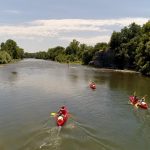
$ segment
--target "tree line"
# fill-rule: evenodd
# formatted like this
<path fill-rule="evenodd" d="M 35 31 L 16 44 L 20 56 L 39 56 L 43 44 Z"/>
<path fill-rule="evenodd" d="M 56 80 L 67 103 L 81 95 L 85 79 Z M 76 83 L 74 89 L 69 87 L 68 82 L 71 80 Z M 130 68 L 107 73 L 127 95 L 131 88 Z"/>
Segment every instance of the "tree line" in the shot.
<path fill-rule="evenodd" d="M 16 42 L 10 39 L 9 38 L 6 42 L 2 42 L 0 46 L 0 64 L 5 64 L 10 62 L 15 59 L 22 59 L 24 56 L 24 50 L 18 46 Z"/>
<path fill-rule="evenodd" d="M 80 42 L 74 39 L 69 45 L 65 48 L 61 46 L 58 46 L 53 48 L 49 48 L 47 52 L 43 51 L 38 52 L 34 53 L 27 53 L 27 51 L 24 55 L 25 58 L 30 58 L 45 59 L 49 59 L 51 60 L 65 63 L 70 62 L 76 62 L 81 63 L 85 65 L 88 65 L 90 61 L 92 61 L 93 58 L 96 52 L 100 50 L 104 50 L 104 51 L 108 48 L 108 44 L 104 42 L 100 43 L 98 43 L 94 46 L 89 46 L 85 44 L 80 44 Z"/>

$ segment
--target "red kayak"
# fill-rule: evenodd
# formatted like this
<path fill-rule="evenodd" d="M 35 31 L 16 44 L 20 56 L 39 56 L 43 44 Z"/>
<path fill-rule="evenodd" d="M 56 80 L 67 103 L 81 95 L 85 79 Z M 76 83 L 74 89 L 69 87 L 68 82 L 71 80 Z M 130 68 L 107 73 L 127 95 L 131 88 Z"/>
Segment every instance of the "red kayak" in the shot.
<path fill-rule="evenodd" d="M 96 89 L 96 84 L 94 83 L 90 83 L 89 85 L 91 89 Z"/>
<path fill-rule="evenodd" d="M 68 120 L 69 114 L 68 110 L 64 105 L 63 108 L 65 112 L 66 113 L 59 115 L 61 114 L 57 113 L 56 117 L 55 117 L 57 125 L 59 126 L 63 126 L 66 122 Z M 61 110 L 61 109 L 60 108 L 60 110 Z M 60 112 L 60 111 L 59 110 L 59 112 Z"/>
<path fill-rule="evenodd" d="M 138 103 L 139 101 L 139 99 L 137 98 L 134 97 L 136 96 L 130 96 L 129 99 L 132 105 L 134 105 Z M 148 106 L 146 102 L 142 102 L 140 103 L 136 106 L 140 106 L 139 107 L 144 109 L 148 109 Z"/>

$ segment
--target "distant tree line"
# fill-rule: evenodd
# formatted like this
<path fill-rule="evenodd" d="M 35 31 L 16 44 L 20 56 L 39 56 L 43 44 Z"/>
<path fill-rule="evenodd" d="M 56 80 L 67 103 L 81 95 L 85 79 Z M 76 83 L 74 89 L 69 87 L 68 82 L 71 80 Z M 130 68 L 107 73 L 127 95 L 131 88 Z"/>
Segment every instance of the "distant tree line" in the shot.
<path fill-rule="evenodd" d="M 90 61 L 92 61 L 94 56 L 96 52 L 100 50 L 104 50 L 104 51 L 108 48 L 108 44 L 103 42 L 102 43 L 98 43 L 94 46 L 88 46 L 85 44 L 80 44 L 80 42 L 74 39 L 72 42 L 70 42 L 69 46 L 68 46 L 65 48 L 61 46 L 58 46 L 53 48 L 49 48 L 47 52 L 43 51 L 38 52 L 34 53 L 29 53 L 25 52 L 24 57 L 27 58 L 47 59 L 49 59 L 55 61 L 66 63 L 67 62 L 79 62 L 86 65 L 89 64 Z"/>
<path fill-rule="evenodd" d="M 9 38 L 6 42 L 2 42 L 0 46 L 0 64 L 5 64 L 10 62 L 15 59 L 22 59 L 24 54 L 24 50 L 18 46 L 17 47 L 17 43 L 14 41 L 10 39 Z"/>

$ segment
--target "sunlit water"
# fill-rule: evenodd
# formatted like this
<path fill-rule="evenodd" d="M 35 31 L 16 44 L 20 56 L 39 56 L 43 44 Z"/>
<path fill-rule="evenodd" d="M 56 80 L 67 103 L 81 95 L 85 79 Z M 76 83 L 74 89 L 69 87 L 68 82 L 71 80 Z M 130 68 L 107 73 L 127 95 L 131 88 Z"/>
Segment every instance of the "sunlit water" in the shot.
<path fill-rule="evenodd" d="M 73 65 L 61 64 L 49 61 L 29 59 L 27 59 L 17 63 L 5 65 L 0 68 L 0 150 L 143 150 L 150 150 L 150 110 L 137 109 L 128 104 L 128 98 L 135 90 L 139 98 L 146 94 L 148 95 L 146 99 L 150 106 L 150 78 L 143 77 L 138 74 L 111 72 L 107 72 L 94 68 L 78 65 Z M 61 129 L 56 126 L 55 119 L 50 114 L 57 111 L 61 105 L 66 105 L 70 112 L 71 116 L 67 122 Z M 94 80 L 98 88 L 94 91 L 87 86 L 90 80 Z"/>

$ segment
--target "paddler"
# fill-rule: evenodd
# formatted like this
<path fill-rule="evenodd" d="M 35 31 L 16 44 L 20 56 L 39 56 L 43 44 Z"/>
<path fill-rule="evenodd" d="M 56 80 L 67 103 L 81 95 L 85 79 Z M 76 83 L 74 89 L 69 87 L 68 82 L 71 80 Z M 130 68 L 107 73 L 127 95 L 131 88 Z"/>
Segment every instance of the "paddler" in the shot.
<path fill-rule="evenodd" d="M 137 108 L 139 104 L 140 105 L 144 103 L 145 103 L 145 97 L 147 96 L 145 96 L 139 100 L 138 101 L 135 105 Z"/>
<path fill-rule="evenodd" d="M 67 112 L 65 108 L 65 106 L 62 106 L 59 111 L 58 114 L 60 116 L 64 116 L 68 113 Z"/>

